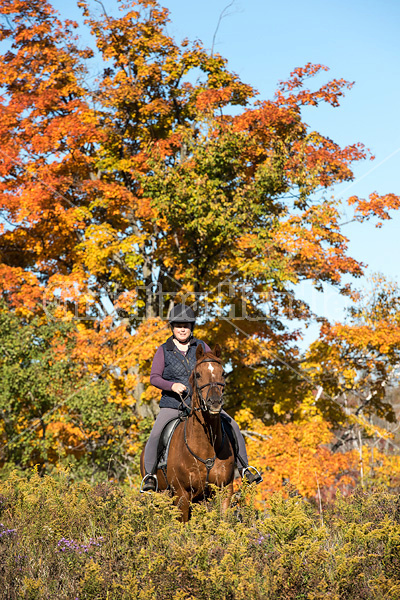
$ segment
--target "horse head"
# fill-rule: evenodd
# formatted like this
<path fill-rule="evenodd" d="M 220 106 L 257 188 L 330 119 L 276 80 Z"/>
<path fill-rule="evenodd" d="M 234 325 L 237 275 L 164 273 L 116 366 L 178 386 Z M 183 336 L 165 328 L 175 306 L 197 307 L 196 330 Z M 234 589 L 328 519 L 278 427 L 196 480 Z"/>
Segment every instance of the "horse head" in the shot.
<path fill-rule="evenodd" d="M 217 344 L 213 352 L 205 353 L 202 344 L 199 344 L 196 351 L 196 364 L 191 377 L 191 382 L 194 394 L 193 401 L 197 396 L 199 403 L 199 409 L 212 415 L 216 415 L 220 413 L 224 402 L 223 397 L 225 382 L 223 365 L 220 358 L 221 354 L 221 347 Z"/>

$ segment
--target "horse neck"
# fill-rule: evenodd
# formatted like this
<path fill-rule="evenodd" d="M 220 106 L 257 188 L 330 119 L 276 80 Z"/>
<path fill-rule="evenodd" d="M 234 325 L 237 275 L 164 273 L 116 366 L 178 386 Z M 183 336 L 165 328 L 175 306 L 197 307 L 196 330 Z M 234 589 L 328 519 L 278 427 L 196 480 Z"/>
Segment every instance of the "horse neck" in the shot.
<path fill-rule="evenodd" d="M 201 448 L 205 448 L 207 443 L 213 447 L 217 447 L 221 442 L 222 436 L 221 419 L 220 414 L 211 416 L 208 412 L 200 410 L 193 410 L 194 409 L 200 409 L 200 402 L 196 391 L 194 391 L 192 398 L 192 405 L 193 409 L 188 419 L 188 435 L 193 442 L 197 441 Z"/>

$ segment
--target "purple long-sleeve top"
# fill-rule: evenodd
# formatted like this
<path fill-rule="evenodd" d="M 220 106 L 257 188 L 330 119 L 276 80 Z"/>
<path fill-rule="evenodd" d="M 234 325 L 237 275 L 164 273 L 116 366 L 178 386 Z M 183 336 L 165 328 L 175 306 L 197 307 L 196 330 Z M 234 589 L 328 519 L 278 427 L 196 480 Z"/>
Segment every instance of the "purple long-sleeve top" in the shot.
<path fill-rule="evenodd" d="M 150 377 L 150 383 L 154 386 L 162 390 L 170 391 L 172 389 L 172 385 L 176 382 L 167 380 L 162 377 L 165 365 L 164 352 L 161 345 L 157 350 L 153 359 Z M 204 342 L 205 352 L 211 352 L 210 347 Z M 183 351 L 179 351 L 184 355 L 187 353 Z"/>

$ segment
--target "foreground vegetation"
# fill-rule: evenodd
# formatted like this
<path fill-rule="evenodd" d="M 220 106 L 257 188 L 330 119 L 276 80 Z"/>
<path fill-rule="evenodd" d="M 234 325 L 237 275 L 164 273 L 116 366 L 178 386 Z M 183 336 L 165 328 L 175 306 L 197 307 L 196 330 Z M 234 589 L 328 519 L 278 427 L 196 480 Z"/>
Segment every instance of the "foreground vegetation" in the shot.
<path fill-rule="evenodd" d="M 35 472 L 27 479 L 15 474 L 0 485 L 0 598 L 15 599 L 82 600 L 86 599 L 199 600 L 221 599 L 232 600 L 290 598 L 315 600 L 400 598 L 400 505 L 396 495 L 383 490 L 357 491 L 348 498 L 338 497 L 334 503 L 321 510 L 297 496 L 286 498 L 279 494 L 272 496 L 267 510 L 259 512 L 252 506 L 253 489 L 242 489 L 235 505 L 224 516 L 220 511 L 221 494 L 209 505 L 195 507 L 190 524 L 184 525 L 177 520 L 177 510 L 166 495 L 140 495 L 134 490 L 107 483 L 92 486 L 85 482 L 72 483 L 67 473 L 58 478 L 40 477 Z"/>

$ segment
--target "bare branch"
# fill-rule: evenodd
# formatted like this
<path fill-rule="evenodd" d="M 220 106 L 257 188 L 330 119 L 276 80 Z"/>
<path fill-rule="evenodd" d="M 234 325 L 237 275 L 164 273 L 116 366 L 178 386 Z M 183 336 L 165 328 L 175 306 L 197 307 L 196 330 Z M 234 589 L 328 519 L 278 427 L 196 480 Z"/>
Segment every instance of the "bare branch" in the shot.
<path fill-rule="evenodd" d="M 248 437 L 253 440 L 257 441 L 257 437 L 263 439 L 263 440 L 272 439 L 272 436 L 268 436 L 260 433 L 256 431 L 246 430 L 241 430 L 242 435 Z"/>
<path fill-rule="evenodd" d="M 234 5 L 235 1 L 236 0 L 232 0 L 222 11 L 219 16 L 218 22 L 213 36 L 211 51 L 211 56 L 213 56 L 214 48 L 216 37 L 217 34 L 222 20 L 227 15 L 226 13 L 230 7 Z"/>

